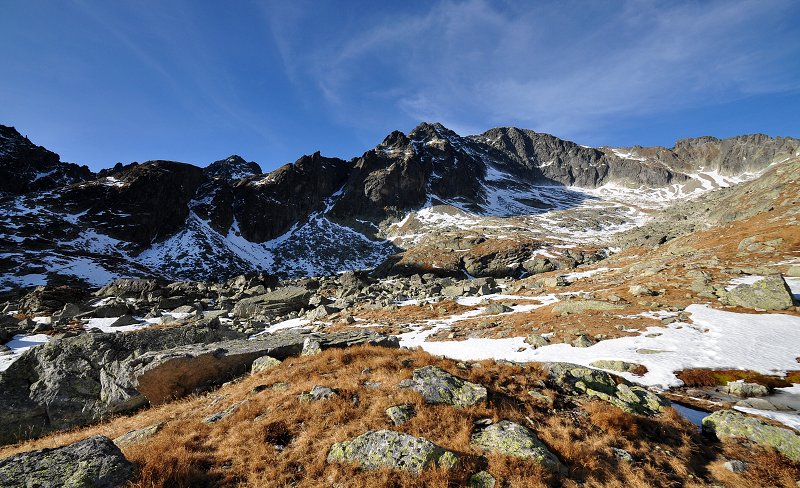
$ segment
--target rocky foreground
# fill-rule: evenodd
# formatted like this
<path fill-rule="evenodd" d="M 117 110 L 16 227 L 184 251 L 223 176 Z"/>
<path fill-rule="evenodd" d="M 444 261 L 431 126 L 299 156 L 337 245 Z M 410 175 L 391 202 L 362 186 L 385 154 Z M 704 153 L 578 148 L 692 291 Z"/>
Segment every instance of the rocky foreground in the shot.
<path fill-rule="evenodd" d="M 0 442 L 11 445 L 1 450 L 0 486 L 237 486 L 241 485 L 318 486 L 416 485 L 432 486 L 792 486 L 800 477 L 800 435 L 785 425 L 736 410 L 734 404 L 707 402 L 701 430 L 676 412 L 661 391 L 648 388 L 648 364 L 609 359 L 592 361 L 592 367 L 561 361 L 458 361 L 438 358 L 413 347 L 456 347 L 487 339 L 488 355 L 502 355 L 499 342 L 521 335 L 519 354 L 538 354 L 563 344 L 570 351 L 587 351 L 646 332 L 656 323 L 666 332 L 691 326 L 694 309 L 685 305 L 702 297 L 739 315 L 768 316 L 770 310 L 790 319 L 799 314 L 786 280 L 775 272 L 733 287 L 724 286 L 725 275 L 712 266 L 679 294 L 659 281 L 670 280 L 669 271 L 643 272 L 641 255 L 627 265 L 644 278 L 616 282 L 623 272 L 603 270 L 572 274 L 546 273 L 522 280 L 485 278 L 458 280 L 430 275 L 381 279 L 359 271 L 337 276 L 280 281 L 265 275 L 240 276 L 222 283 L 121 279 L 93 292 L 76 286 L 39 287 L 5 305 L 1 340 L 42 335 L 48 342 L 21 352 L 9 348 L 0 378 Z M 747 382 L 731 382 L 726 392 L 751 403 L 770 393 L 774 384 L 749 377 Z M 641 352 L 643 358 L 670 354 L 655 349 Z M 685 402 L 678 389 L 667 396 Z"/>

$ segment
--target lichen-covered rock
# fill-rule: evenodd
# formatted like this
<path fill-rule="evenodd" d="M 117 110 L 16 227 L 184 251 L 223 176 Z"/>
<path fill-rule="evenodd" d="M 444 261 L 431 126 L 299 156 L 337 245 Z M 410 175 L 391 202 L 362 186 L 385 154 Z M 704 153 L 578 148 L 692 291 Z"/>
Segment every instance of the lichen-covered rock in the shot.
<path fill-rule="evenodd" d="M 489 473 L 485 471 L 480 471 L 470 476 L 470 477 L 467 483 L 467 488 L 495 488 L 496 484 L 496 479 Z"/>
<path fill-rule="evenodd" d="M 769 390 L 766 386 L 755 383 L 751 383 L 740 381 L 734 381 L 728 383 L 724 390 L 729 394 L 744 398 L 759 397 L 767 396 L 769 394 Z"/>
<path fill-rule="evenodd" d="M 571 392 L 589 395 L 608 402 L 629 413 L 645 415 L 654 415 L 661 412 L 671 404 L 668 400 L 644 388 L 630 383 L 622 378 L 613 376 L 606 372 L 569 363 L 547 363 L 543 365 L 548 369 L 550 378 L 561 388 Z"/>
<path fill-rule="evenodd" d="M 590 347 L 595 343 L 585 335 L 581 334 L 571 343 L 572 346 L 578 348 L 583 348 Z"/>
<path fill-rule="evenodd" d="M 487 451 L 524 459 L 528 459 L 540 464 L 553 471 L 560 472 L 563 468 L 559 460 L 538 438 L 532 430 L 522 425 L 507 420 L 503 420 L 499 422 L 480 429 L 473 433 L 470 443 L 475 447 Z"/>
<path fill-rule="evenodd" d="M 539 334 L 529 334 L 524 340 L 524 342 L 530 345 L 535 349 L 541 347 L 549 345 L 549 340 L 541 335 Z"/>
<path fill-rule="evenodd" d="M 140 429 L 132 430 L 114 439 L 113 441 L 117 446 L 122 447 L 138 443 L 149 438 L 158 433 L 165 423 L 166 422 L 159 422 Z"/>
<path fill-rule="evenodd" d="M 642 365 L 619 360 L 597 360 L 590 363 L 592 367 L 620 372 L 634 373 L 641 369 Z"/>
<path fill-rule="evenodd" d="M 119 448 L 109 438 L 102 436 L 94 436 L 76 443 L 56 449 L 47 449 L 19 454 L 0 460 L 0 486 L 7 488 L 33 488 L 77 487 L 84 488 L 117 488 L 125 485 L 133 471 L 133 466 L 123 455 Z"/>
<path fill-rule="evenodd" d="M 316 385 L 310 391 L 303 393 L 298 397 L 300 401 L 305 402 L 317 401 L 322 400 L 326 400 L 335 397 L 337 394 L 335 390 L 331 388 L 326 386 Z"/>
<path fill-rule="evenodd" d="M 251 366 L 251 373 L 254 374 L 262 372 L 275 367 L 281 364 L 281 361 L 268 355 L 265 355 L 254 360 Z"/>
<path fill-rule="evenodd" d="M 248 402 L 244 400 L 235 403 L 227 408 L 221 411 L 212 414 L 208 416 L 203 419 L 203 423 L 208 424 L 212 424 L 229 417 L 235 413 L 243 404 Z"/>
<path fill-rule="evenodd" d="M 739 438 L 744 438 L 756 444 L 773 448 L 793 461 L 800 462 L 800 435 L 786 429 L 774 426 L 756 418 L 750 417 L 732 410 L 720 410 L 706 417 L 702 421 L 704 432 L 711 433 L 720 439 Z"/>
<path fill-rule="evenodd" d="M 351 440 L 334 444 L 330 449 L 327 459 L 328 463 L 352 463 L 366 469 L 372 469 L 389 468 L 407 471 L 418 474 L 427 468 L 436 466 L 447 468 L 453 468 L 458 462 L 458 457 L 453 453 L 425 439 L 390 430 L 379 430 L 367 432 Z"/>
<path fill-rule="evenodd" d="M 563 301 L 558 303 L 552 308 L 552 312 L 556 314 L 569 313 L 582 313 L 591 310 L 605 311 L 614 310 L 618 310 L 626 308 L 626 305 L 618 304 L 597 300 L 571 300 L 567 301 Z"/>
<path fill-rule="evenodd" d="M 791 291 L 781 275 L 774 275 L 765 277 L 755 283 L 739 285 L 726 294 L 727 301 L 731 304 L 753 309 L 772 310 L 785 310 L 793 305 L 793 301 Z"/>
<path fill-rule="evenodd" d="M 410 404 L 403 404 L 401 405 L 397 405 L 387 408 L 385 412 L 395 425 L 400 425 L 410 420 L 417 414 L 414 406 Z"/>
<path fill-rule="evenodd" d="M 446 404 L 461 407 L 469 406 L 486 401 L 487 391 L 485 387 L 461 379 L 435 366 L 425 366 L 425 367 L 414 370 L 409 387 L 421 394 L 426 402 L 432 404 Z"/>

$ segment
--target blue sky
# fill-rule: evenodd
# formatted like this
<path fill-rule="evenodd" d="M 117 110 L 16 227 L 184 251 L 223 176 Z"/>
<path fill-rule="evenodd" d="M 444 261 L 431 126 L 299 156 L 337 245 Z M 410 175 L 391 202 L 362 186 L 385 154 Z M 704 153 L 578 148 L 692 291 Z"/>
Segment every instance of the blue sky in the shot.
<path fill-rule="evenodd" d="M 63 160 L 82 163 L 97 169 L 119 162 L 171 159 L 203 165 L 235 153 L 271 169 L 314 151 L 349 159 L 376 145 L 393 129 L 408 131 L 422 121 L 439 121 L 465 136 L 497 126 L 518 126 L 552 134 L 587 145 L 672 145 L 676 138 L 705 135 L 726 136 L 754 132 L 799 137 L 800 129 L 800 2 L 792 0 L 714 1 L 496 1 L 490 0 L 397 2 L 300 0 L 279 2 L 175 0 L 34 2 L 29 0 L 4 1 L 0 23 L 0 123 L 15 126 L 34 141 L 60 154 Z"/>

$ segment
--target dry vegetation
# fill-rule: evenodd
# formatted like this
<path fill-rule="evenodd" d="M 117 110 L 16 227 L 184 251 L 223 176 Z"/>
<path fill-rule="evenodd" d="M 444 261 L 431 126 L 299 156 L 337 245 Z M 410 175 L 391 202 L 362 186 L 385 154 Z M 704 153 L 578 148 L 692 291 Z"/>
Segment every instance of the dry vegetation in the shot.
<path fill-rule="evenodd" d="M 133 416 L 114 419 L 102 424 L 0 449 L 0 457 L 21 451 L 67 444 L 97 433 L 112 437 L 161 421 L 167 422 L 157 434 L 142 443 L 124 448 L 125 455 L 139 467 L 133 487 L 256 486 L 330 486 L 365 487 L 388 486 L 463 486 L 468 475 L 483 468 L 513 486 L 603 486 L 630 487 L 707 486 L 717 479 L 729 486 L 777 486 L 797 475 L 797 466 L 764 451 L 739 456 L 764 462 L 744 477 L 719 470 L 726 447 L 709 444 L 694 427 L 671 410 L 656 419 L 630 415 L 606 403 L 564 396 L 545 386 L 546 375 L 535 365 L 514 365 L 487 361 L 467 364 L 436 358 L 421 351 L 359 347 L 342 350 L 329 350 L 316 356 L 290 359 L 272 370 L 240 379 L 213 392 L 145 410 Z M 329 464 L 325 460 L 331 444 L 383 427 L 426 438 L 459 454 L 462 462 L 457 470 L 428 470 L 418 477 L 394 471 L 363 471 L 354 466 Z M 570 469 L 567 478 L 558 479 L 532 463 L 496 455 L 483 456 L 469 446 L 474 421 L 482 418 L 507 419 L 530 426 Z M 463 378 L 487 386 L 491 392 L 489 404 L 462 409 L 425 404 L 417 393 L 395 387 L 400 380 L 410 377 L 412 369 L 433 363 Z M 384 413 L 386 407 L 401 403 L 415 404 L 417 416 L 402 426 L 394 427 Z M 297 396 L 317 385 L 331 386 L 339 395 L 333 399 L 307 403 L 300 402 Z M 230 417 L 209 425 L 202 419 L 244 400 L 240 408 Z M 633 463 L 618 460 L 611 448 L 622 448 L 634 455 Z M 541 392 L 545 397 L 531 397 L 530 390 Z"/>
<path fill-rule="evenodd" d="M 733 381 L 743 380 L 747 382 L 761 384 L 771 389 L 789 387 L 800 382 L 800 371 L 793 371 L 787 372 L 786 376 L 765 375 L 757 372 L 746 370 L 696 368 L 679 371 L 675 375 L 683 382 L 685 387 L 705 387 L 724 386 Z"/>

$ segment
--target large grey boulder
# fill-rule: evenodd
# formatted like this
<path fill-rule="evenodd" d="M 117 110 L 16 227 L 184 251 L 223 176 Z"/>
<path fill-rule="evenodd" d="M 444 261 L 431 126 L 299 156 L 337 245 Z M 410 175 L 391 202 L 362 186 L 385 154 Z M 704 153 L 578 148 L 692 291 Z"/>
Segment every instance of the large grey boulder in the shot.
<path fill-rule="evenodd" d="M 573 313 L 582 313 L 588 311 L 605 311 L 622 310 L 627 306 L 598 300 L 571 300 L 569 301 L 562 301 L 553 306 L 552 311 L 554 314 Z"/>
<path fill-rule="evenodd" d="M 494 424 L 479 429 L 471 435 L 471 444 L 475 447 L 482 450 L 519 458 L 531 460 L 546 467 L 546 468 L 556 472 L 563 470 L 563 466 L 558 459 L 538 438 L 532 430 L 522 425 L 507 420 L 503 420 Z"/>
<path fill-rule="evenodd" d="M 99 290 L 95 292 L 95 296 L 102 297 L 115 297 L 138 298 L 149 292 L 153 291 L 161 287 L 157 280 L 153 279 L 121 278 L 114 281 Z"/>
<path fill-rule="evenodd" d="M 241 339 L 204 344 L 192 344 L 165 350 L 148 352 L 128 362 L 126 374 L 118 383 L 127 391 L 136 390 L 153 406 L 218 384 L 251 371 L 254 361 L 266 355 L 278 360 L 300 355 L 306 342 L 312 337 L 323 349 L 346 347 L 360 344 L 387 347 L 399 347 L 399 339 L 368 331 L 351 331 L 328 334 L 310 334 L 291 331 L 283 331 L 275 334 L 266 334 L 251 340 Z"/>
<path fill-rule="evenodd" d="M 607 372 L 569 363 L 544 363 L 543 365 L 548 371 L 551 380 L 564 390 L 574 393 L 583 394 L 601 399 L 612 404 L 629 413 L 645 415 L 654 415 L 661 412 L 671 404 L 668 400 L 642 387 L 634 385 L 620 377 L 613 376 Z"/>
<path fill-rule="evenodd" d="M 330 449 L 327 459 L 328 463 L 347 463 L 356 464 L 365 469 L 374 469 L 387 468 L 407 471 L 418 474 L 427 468 L 437 466 L 447 468 L 454 467 L 458 462 L 457 455 L 425 439 L 389 430 L 379 430 L 367 432 L 351 440 L 334 444 Z"/>
<path fill-rule="evenodd" d="M 114 334 L 90 333 L 54 340 L 26 351 L 0 375 L 0 444 L 10 443 L 25 437 L 91 423 L 111 414 L 133 410 L 146 404 L 147 400 L 127 382 L 130 361 L 149 352 L 170 349 L 188 344 L 216 342 L 240 337 L 244 335 L 221 327 L 217 320 L 204 326 L 190 325 L 168 329 L 146 329 L 135 332 Z"/>
<path fill-rule="evenodd" d="M 291 286 L 277 289 L 271 292 L 243 299 L 236 303 L 232 311 L 234 316 L 240 318 L 249 318 L 260 315 L 271 314 L 283 314 L 308 307 L 312 292 L 303 287 Z"/>
<path fill-rule="evenodd" d="M 734 381 L 728 383 L 724 390 L 728 394 L 744 398 L 759 397 L 767 396 L 769 393 L 769 389 L 765 386 L 760 384 L 741 381 Z"/>
<path fill-rule="evenodd" d="M 147 329 L 136 332 L 116 334 L 87 334 L 51 342 L 27 351 L 0 376 L 0 444 L 13 442 L 24 437 L 91 423 L 112 414 L 130 411 L 148 404 L 157 404 L 217 385 L 248 372 L 257 358 L 267 355 L 279 360 L 299 355 L 307 338 L 314 337 L 322 349 L 344 347 L 361 344 L 399 348 L 399 339 L 367 331 L 352 331 L 318 335 L 288 331 L 260 336 L 254 340 L 242 339 L 243 335 L 220 327 L 218 321 L 213 321 L 208 327 L 188 326 L 171 329 Z"/>
<path fill-rule="evenodd" d="M 117 488 L 125 485 L 133 473 L 133 466 L 124 456 L 120 450 L 109 438 L 102 436 L 95 436 L 70 445 L 54 449 L 47 449 L 19 454 L 0 460 L 0 486 L 8 488 L 49 488 L 64 487 L 97 488 Z"/>
<path fill-rule="evenodd" d="M 464 408 L 487 400 L 487 388 L 461 379 L 435 366 L 426 366 L 413 371 L 411 383 L 403 384 L 420 393 L 426 402 L 432 404 L 446 404 Z"/>
<path fill-rule="evenodd" d="M 714 435 L 720 439 L 743 438 L 762 446 L 773 448 L 788 458 L 796 462 L 800 462 L 800 436 L 792 431 L 771 425 L 766 422 L 732 410 L 720 410 L 702 419 L 703 431 Z"/>
<path fill-rule="evenodd" d="M 782 276 L 778 275 L 766 276 L 753 284 L 742 284 L 727 292 L 726 297 L 727 301 L 731 304 L 753 309 L 772 310 L 785 310 L 793 305 L 793 301 L 791 291 Z"/>

